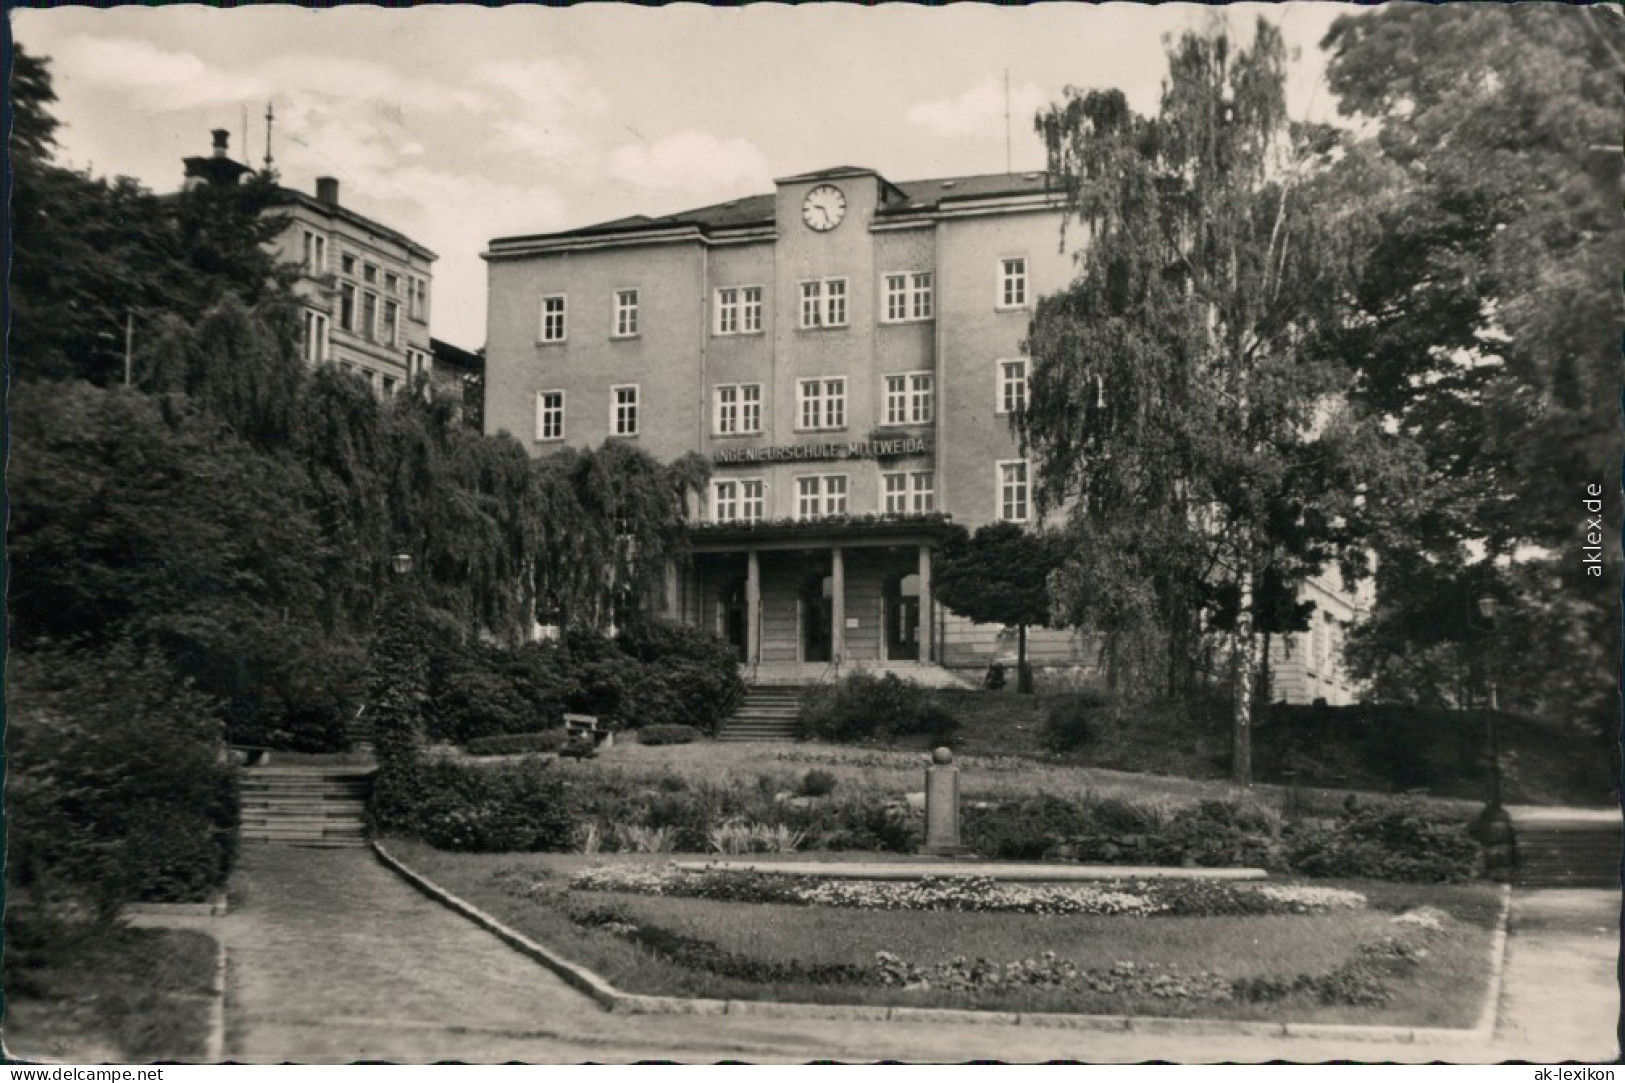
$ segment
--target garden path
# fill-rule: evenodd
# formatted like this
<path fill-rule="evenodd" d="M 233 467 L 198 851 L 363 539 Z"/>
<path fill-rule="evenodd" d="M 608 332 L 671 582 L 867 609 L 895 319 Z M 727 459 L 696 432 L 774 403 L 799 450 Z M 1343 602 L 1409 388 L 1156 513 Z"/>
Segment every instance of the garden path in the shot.
<path fill-rule="evenodd" d="M 703 1063 L 726 1059 L 761 1063 L 815 1060 L 949 1062 L 979 1059 L 1206 1062 L 1223 1060 L 1368 1061 L 1602 1060 L 1614 1056 L 1612 1013 L 1619 1003 L 1614 974 L 1619 894 L 1601 891 L 1527 891 L 1516 896 L 1500 1031 L 1492 1044 L 1410 1044 L 1341 1039 L 1263 1039 L 1241 1036 L 1124 1034 L 957 1024 L 895 1023 L 749 1017 L 618 1016 L 609 1014 L 489 933 L 427 899 L 380 865 L 366 849 L 320 850 L 246 846 L 232 884 L 232 913 L 218 922 L 228 950 L 227 1056 L 238 1061 L 346 1062 L 355 1060 L 567 1063 L 663 1060 Z"/>

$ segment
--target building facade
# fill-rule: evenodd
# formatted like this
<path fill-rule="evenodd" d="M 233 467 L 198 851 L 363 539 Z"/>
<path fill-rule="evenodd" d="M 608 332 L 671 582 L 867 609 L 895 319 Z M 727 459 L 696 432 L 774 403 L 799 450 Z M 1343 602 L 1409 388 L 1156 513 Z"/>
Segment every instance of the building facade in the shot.
<path fill-rule="evenodd" d="M 269 246 L 276 261 L 300 268 L 294 289 L 302 304 L 302 351 L 310 364 L 332 363 L 363 378 L 379 394 L 391 394 L 423 377 L 432 379 L 435 369 L 429 326 L 434 252 L 400 233 L 341 205 L 338 179 L 324 176 L 316 179 L 314 195 L 279 186 L 270 211 L 287 223 Z M 229 157 L 227 131 L 214 130 L 211 156 L 185 158 L 185 184 L 237 184 L 250 167 Z"/>
<path fill-rule="evenodd" d="M 896 669 L 928 680 L 951 671 L 978 676 L 990 661 L 1013 655 L 1015 630 L 972 625 L 932 603 L 931 562 L 949 520 L 970 529 L 995 521 L 1034 522 L 1033 475 L 1008 422 L 1026 401 L 1029 359 L 1021 352 L 1036 298 L 1064 287 L 1074 275 L 1073 255 L 1061 243 L 1064 205 L 1043 174 L 1003 174 L 896 183 L 867 168 L 843 167 L 780 179 L 773 192 L 660 218 L 637 216 L 561 233 L 495 239 L 486 250 L 489 282 L 484 428 L 516 435 L 539 456 L 563 446 L 630 440 L 663 462 L 696 450 L 713 464 L 709 497 L 696 516 L 692 562 L 672 575 L 665 602 L 669 614 L 725 636 L 756 680 L 807 680 L 836 669 Z M 1039 629 L 1028 646 L 1035 666 L 1090 671 L 1098 659 L 1088 636 Z"/>

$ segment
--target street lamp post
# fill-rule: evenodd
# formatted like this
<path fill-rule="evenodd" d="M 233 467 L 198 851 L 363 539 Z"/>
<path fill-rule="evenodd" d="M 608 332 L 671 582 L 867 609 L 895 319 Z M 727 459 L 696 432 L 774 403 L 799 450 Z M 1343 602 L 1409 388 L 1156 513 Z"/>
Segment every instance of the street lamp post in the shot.
<path fill-rule="evenodd" d="M 1499 710 L 1496 668 L 1498 657 L 1498 598 L 1487 593 L 1473 599 L 1469 613 L 1469 624 L 1484 635 L 1487 645 L 1485 652 L 1487 701 L 1486 738 L 1490 760 L 1488 802 L 1476 821 L 1474 833 L 1485 847 L 1486 866 L 1491 875 L 1506 876 L 1517 864 L 1516 842 L 1510 817 L 1503 805 L 1503 791 L 1497 715 Z"/>
<path fill-rule="evenodd" d="M 1496 674 L 1497 648 L 1497 628 L 1498 600 L 1492 595 L 1487 594 L 1475 599 L 1475 609 L 1488 634 L 1489 642 L 1487 680 L 1488 702 L 1489 710 L 1486 716 L 1487 742 L 1490 755 L 1490 790 L 1489 809 L 1498 810 L 1502 807 L 1502 782 L 1497 723 L 1498 705 Z"/>

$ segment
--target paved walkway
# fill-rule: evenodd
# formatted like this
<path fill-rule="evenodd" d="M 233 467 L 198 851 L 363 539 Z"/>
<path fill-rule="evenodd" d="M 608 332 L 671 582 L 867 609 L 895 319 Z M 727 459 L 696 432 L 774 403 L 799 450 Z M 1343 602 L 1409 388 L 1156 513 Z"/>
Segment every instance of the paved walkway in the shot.
<path fill-rule="evenodd" d="M 239 1061 L 347 1062 L 357 1060 L 567 1063 L 666 1060 L 700 1063 L 729 1059 L 761 1063 L 815 1060 L 945 1062 L 998 1059 L 1026 1062 L 1065 1059 L 1105 1062 L 1167 1060 L 1186 1062 L 1344 1059 L 1364 1061 L 1611 1060 L 1618 995 L 1614 977 L 1619 909 L 1617 893 L 1598 891 L 1530 891 L 1516 896 L 1501 1032 L 1490 1046 L 1195 1035 L 1166 1036 L 972 1025 L 758 1018 L 610 1015 L 498 939 L 427 899 L 380 865 L 367 850 L 317 850 L 247 846 L 233 882 L 233 912 L 216 922 L 228 945 L 227 1057 Z"/>

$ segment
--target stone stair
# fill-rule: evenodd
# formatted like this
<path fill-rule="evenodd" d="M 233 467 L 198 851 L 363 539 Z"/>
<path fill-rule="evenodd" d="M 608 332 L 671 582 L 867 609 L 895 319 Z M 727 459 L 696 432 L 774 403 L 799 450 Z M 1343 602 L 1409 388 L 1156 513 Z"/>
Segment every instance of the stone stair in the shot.
<path fill-rule="evenodd" d="M 1618 889 L 1621 885 L 1621 858 L 1625 843 L 1625 826 L 1618 811 L 1556 810 L 1520 813 L 1514 809 L 1512 816 L 1517 852 L 1517 864 L 1512 878 L 1515 885 L 1538 887 L 1598 887 Z"/>
<path fill-rule="evenodd" d="M 723 724 L 718 735 L 719 741 L 793 741 L 797 739 L 797 718 L 802 687 L 787 685 L 759 685 L 750 686 L 741 704 Z"/>
<path fill-rule="evenodd" d="M 240 837 L 243 841 L 312 847 L 357 847 L 365 844 L 365 806 L 371 783 L 371 770 L 354 767 L 266 767 L 244 770 L 240 779 L 241 807 Z"/>

